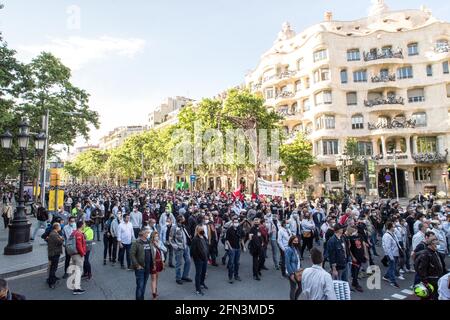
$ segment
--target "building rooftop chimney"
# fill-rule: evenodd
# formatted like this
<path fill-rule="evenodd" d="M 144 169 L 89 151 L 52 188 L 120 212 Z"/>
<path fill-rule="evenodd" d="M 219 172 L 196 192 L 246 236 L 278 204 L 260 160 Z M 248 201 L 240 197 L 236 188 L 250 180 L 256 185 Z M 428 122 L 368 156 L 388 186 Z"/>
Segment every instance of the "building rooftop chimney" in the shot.
<path fill-rule="evenodd" d="M 328 11 L 324 13 L 324 21 L 327 22 L 331 22 L 333 18 L 333 13 L 330 11 Z"/>

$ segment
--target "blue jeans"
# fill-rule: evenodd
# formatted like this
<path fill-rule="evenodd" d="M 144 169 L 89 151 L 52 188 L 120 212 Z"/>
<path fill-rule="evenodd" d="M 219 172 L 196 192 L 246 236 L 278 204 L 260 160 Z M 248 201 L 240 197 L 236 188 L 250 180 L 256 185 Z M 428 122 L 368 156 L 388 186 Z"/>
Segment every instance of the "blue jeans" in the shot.
<path fill-rule="evenodd" d="M 370 240 L 371 238 L 372 248 L 371 246 L 372 252 L 374 255 L 378 255 L 376 251 L 377 236 L 377 232 L 375 230 L 371 235 Z"/>
<path fill-rule="evenodd" d="M 235 279 L 239 274 L 239 267 L 240 253 L 240 249 L 231 249 L 227 251 L 229 255 L 228 268 L 228 274 L 229 278 L 232 278 L 234 274 Z"/>
<path fill-rule="evenodd" d="M 196 271 L 195 278 L 195 286 L 197 291 L 201 291 L 201 285 L 204 285 L 208 261 L 200 261 L 202 260 L 194 261 Z"/>
<path fill-rule="evenodd" d="M 39 229 L 44 229 L 44 231 L 47 227 L 47 221 L 40 221 L 38 220 L 32 236 L 31 239 L 34 239 Z"/>
<path fill-rule="evenodd" d="M 385 278 L 389 279 L 390 282 L 394 284 L 396 284 L 396 270 L 398 261 L 398 257 L 394 257 L 394 261 L 389 258 L 389 263 L 387 271 L 385 275 Z"/>
<path fill-rule="evenodd" d="M 280 262 L 279 259 L 279 254 L 280 256 L 278 244 L 276 239 L 271 239 L 270 241 L 271 245 L 272 253 L 273 262 L 275 267 L 278 267 Z"/>
<path fill-rule="evenodd" d="M 123 248 L 119 249 L 119 261 L 122 267 L 123 265 L 124 267 L 124 254 L 126 254 L 127 266 L 129 268 L 131 268 L 131 261 L 130 254 L 131 244 L 122 244 Z"/>
<path fill-rule="evenodd" d="M 93 225 L 94 237 L 95 240 L 95 235 L 97 235 L 97 241 L 101 241 L 100 234 L 100 226 L 102 226 L 98 223 L 97 223 Z"/>
<path fill-rule="evenodd" d="M 180 280 L 183 278 L 188 278 L 190 269 L 190 264 L 191 264 L 189 247 L 184 248 L 186 249 L 177 249 L 175 252 L 175 260 L 176 276 L 176 280 Z M 181 271 L 182 259 L 184 259 L 184 263 L 183 274 L 181 274 Z"/>
<path fill-rule="evenodd" d="M 144 300 L 144 296 L 146 288 L 146 286 L 149 276 L 149 272 L 147 272 L 143 269 L 139 269 L 141 270 L 135 270 L 136 282 L 136 300 Z"/>

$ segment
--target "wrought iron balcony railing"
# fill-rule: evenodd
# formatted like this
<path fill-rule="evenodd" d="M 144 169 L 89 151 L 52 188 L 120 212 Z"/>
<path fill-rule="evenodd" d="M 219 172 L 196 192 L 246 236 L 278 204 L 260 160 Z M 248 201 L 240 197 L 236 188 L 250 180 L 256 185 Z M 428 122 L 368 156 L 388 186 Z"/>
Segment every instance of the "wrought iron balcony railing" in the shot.
<path fill-rule="evenodd" d="M 376 75 L 371 77 L 371 81 L 374 83 L 384 82 L 395 81 L 396 81 L 396 75 L 394 74 L 379 74 L 381 75 Z"/>
<path fill-rule="evenodd" d="M 280 79 L 290 78 L 296 75 L 297 71 L 287 70 L 282 72 L 278 75 L 279 80 Z"/>
<path fill-rule="evenodd" d="M 403 97 L 391 96 L 386 97 L 388 98 L 383 98 L 383 97 L 375 99 L 367 100 L 364 101 L 364 105 L 368 107 L 372 107 L 377 105 L 396 104 L 400 104 L 404 105 L 404 99 Z"/>
<path fill-rule="evenodd" d="M 389 129 L 410 128 L 415 128 L 416 125 L 415 120 L 410 119 L 408 120 L 402 120 L 394 119 L 394 120 L 386 122 L 370 123 L 369 121 L 368 125 L 368 129 L 370 130 Z"/>
<path fill-rule="evenodd" d="M 437 152 L 419 153 L 411 155 L 415 162 L 420 163 L 426 163 L 430 164 L 435 163 L 447 163 L 448 149 L 445 149 L 446 153 L 445 154 L 441 154 Z"/>
<path fill-rule="evenodd" d="M 435 47 L 435 52 L 438 53 L 445 53 L 450 51 L 450 45 L 448 44 L 443 44 L 445 45 L 440 45 Z"/>
<path fill-rule="evenodd" d="M 296 95 L 291 91 L 283 91 L 278 93 L 277 92 L 276 98 L 290 98 Z"/>
<path fill-rule="evenodd" d="M 396 58 L 403 59 L 403 53 L 402 49 L 399 49 L 395 51 L 391 49 L 388 49 L 384 50 L 377 50 L 377 52 L 363 52 L 364 61 L 369 61 L 381 59 Z"/>

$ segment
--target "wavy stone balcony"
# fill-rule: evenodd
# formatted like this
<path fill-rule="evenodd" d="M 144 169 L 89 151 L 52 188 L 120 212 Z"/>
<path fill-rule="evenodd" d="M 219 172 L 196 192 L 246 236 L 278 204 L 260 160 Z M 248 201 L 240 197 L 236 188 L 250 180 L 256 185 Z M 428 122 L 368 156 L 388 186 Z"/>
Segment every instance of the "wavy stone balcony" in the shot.
<path fill-rule="evenodd" d="M 379 74 L 381 75 L 376 75 L 371 77 L 371 82 L 374 83 L 379 83 L 383 82 L 386 83 L 392 81 L 396 81 L 396 75 L 394 74 Z"/>
<path fill-rule="evenodd" d="M 283 91 L 278 93 L 277 93 L 275 97 L 277 99 L 284 99 L 291 98 L 295 96 L 295 93 L 291 91 Z"/>
<path fill-rule="evenodd" d="M 446 148 L 446 152 L 445 154 L 441 154 L 437 152 L 423 153 L 421 153 L 413 154 L 412 157 L 416 163 L 434 164 L 435 163 L 446 163 L 447 161 L 448 151 Z"/>
<path fill-rule="evenodd" d="M 416 126 L 415 120 L 410 119 L 408 120 L 402 120 L 394 119 L 394 120 L 386 122 L 372 123 L 368 122 L 368 130 L 392 129 L 413 128 L 417 127 Z"/>
<path fill-rule="evenodd" d="M 390 96 L 386 98 L 379 98 L 370 100 L 366 100 L 364 101 L 364 105 L 367 107 L 371 107 L 381 105 L 404 105 L 404 97 Z"/>
<path fill-rule="evenodd" d="M 379 50 L 375 53 L 376 52 L 363 52 L 364 61 L 371 61 L 383 59 L 389 59 L 393 58 L 402 59 L 404 58 L 402 49 L 399 49 L 395 51 L 391 49 L 387 50 Z"/>

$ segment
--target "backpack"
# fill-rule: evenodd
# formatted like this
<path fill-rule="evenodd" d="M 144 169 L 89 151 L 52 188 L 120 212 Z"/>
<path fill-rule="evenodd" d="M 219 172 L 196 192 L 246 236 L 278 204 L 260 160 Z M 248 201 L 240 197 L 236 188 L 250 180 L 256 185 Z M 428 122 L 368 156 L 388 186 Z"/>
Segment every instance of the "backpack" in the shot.
<path fill-rule="evenodd" d="M 37 212 L 37 216 L 36 218 L 40 221 L 46 221 L 48 218 L 48 216 L 45 209 L 41 207 L 40 207 Z"/>
<path fill-rule="evenodd" d="M 74 235 L 74 233 L 72 233 L 69 238 L 66 242 L 66 251 L 68 255 L 72 256 L 78 254 L 78 251 L 76 245 L 76 238 Z"/>

